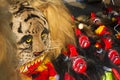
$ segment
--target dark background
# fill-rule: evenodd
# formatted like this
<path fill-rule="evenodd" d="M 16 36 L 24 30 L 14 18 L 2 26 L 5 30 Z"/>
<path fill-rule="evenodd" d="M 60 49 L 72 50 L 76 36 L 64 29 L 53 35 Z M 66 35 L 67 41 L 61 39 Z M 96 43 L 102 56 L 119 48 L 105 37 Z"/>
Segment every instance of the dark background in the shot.
<path fill-rule="evenodd" d="M 82 8 L 70 5 L 69 3 L 65 3 L 65 4 L 72 14 L 76 17 L 80 15 L 90 15 L 91 12 L 95 12 L 95 13 L 103 10 L 105 7 L 104 2 L 103 4 L 102 0 L 87 0 L 90 2 L 75 2 L 78 3 L 86 5 L 84 6 L 86 7 L 82 9 Z M 112 6 L 113 8 L 117 8 L 118 9 L 119 8 L 120 10 L 120 0 L 113 0 L 115 1 L 115 5 L 111 4 L 107 5 L 108 6 Z"/>

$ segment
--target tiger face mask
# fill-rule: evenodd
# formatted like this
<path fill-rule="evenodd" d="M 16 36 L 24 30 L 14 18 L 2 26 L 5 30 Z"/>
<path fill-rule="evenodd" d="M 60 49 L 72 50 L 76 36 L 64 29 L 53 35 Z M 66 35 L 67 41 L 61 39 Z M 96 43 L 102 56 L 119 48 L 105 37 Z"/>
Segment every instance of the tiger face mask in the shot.
<path fill-rule="evenodd" d="M 42 61 L 45 56 L 44 52 L 49 48 L 49 30 L 47 21 L 42 13 L 34 8 L 28 3 L 27 2 L 23 2 L 21 3 L 16 3 L 16 4 L 11 6 L 10 10 L 13 15 L 13 17 L 11 25 L 12 30 L 15 34 L 16 35 L 17 47 L 17 54 L 19 61 L 19 65 L 22 65 L 30 63 L 31 65 L 31 61 L 32 61 L 37 57 L 39 56 Z"/>

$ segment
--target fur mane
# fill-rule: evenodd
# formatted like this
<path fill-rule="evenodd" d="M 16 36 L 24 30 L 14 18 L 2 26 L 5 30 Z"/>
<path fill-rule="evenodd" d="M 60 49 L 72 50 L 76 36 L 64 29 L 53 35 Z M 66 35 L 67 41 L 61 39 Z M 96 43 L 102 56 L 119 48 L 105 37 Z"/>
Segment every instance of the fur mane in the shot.
<path fill-rule="evenodd" d="M 4 2 L 5 3 L 4 5 L 0 5 L 0 41 L 1 39 L 0 44 L 0 80 L 18 80 L 17 77 L 16 73 L 15 68 L 17 64 L 16 63 L 17 61 L 16 56 L 14 56 L 16 52 L 16 46 L 15 42 L 16 43 L 12 32 L 9 25 L 11 20 L 11 14 L 9 13 L 7 8 L 5 7 L 7 3 L 5 2 Z M 1 0 L 0 2 L 1 4 Z"/>
<path fill-rule="evenodd" d="M 75 40 L 74 30 L 73 30 L 75 26 L 74 27 L 74 23 L 71 16 L 72 16 L 65 6 L 62 2 L 61 0 L 44 0 L 46 1 L 40 0 L 34 0 L 30 2 L 32 5 L 34 7 L 38 9 L 43 12 L 43 13 L 48 21 L 48 23 L 50 27 L 50 34 L 51 42 L 50 42 L 51 44 L 50 45 L 52 50 L 55 50 L 55 54 L 56 58 L 58 54 L 59 55 L 60 52 L 61 54 L 61 50 L 65 48 L 67 44 L 72 44 L 76 45 Z"/>

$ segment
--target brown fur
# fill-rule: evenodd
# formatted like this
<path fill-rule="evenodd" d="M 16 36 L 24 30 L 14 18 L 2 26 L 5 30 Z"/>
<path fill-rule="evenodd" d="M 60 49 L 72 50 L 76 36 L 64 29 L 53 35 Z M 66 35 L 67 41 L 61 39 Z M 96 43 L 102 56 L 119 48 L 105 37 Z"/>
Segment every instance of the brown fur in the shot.
<path fill-rule="evenodd" d="M 7 3 L 6 3 L 4 0 L 2 4 L 3 4 L 5 5 L 0 5 L 0 80 L 18 80 L 17 77 L 15 68 L 16 66 L 16 62 L 17 60 L 15 56 L 14 56 L 16 51 L 15 48 L 16 50 L 15 40 L 12 33 L 10 28 L 9 23 L 11 19 L 11 15 L 8 11 L 6 7 L 5 7 Z M 1 0 L 0 2 L 1 4 Z"/>

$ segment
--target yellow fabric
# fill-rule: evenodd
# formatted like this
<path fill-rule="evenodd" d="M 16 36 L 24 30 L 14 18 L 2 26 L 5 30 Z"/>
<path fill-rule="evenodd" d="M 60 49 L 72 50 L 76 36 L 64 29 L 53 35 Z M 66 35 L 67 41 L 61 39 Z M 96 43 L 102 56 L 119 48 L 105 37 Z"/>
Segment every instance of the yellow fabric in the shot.
<path fill-rule="evenodd" d="M 115 16 L 114 18 L 113 16 L 112 21 L 115 22 L 116 20 Z"/>
<path fill-rule="evenodd" d="M 101 35 L 101 33 L 105 27 L 104 25 L 100 26 L 95 30 L 95 33 L 99 35 L 100 33 Z"/>
<path fill-rule="evenodd" d="M 45 59 L 38 67 L 36 70 L 37 71 L 43 71 L 47 69 L 48 68 L 45 64 L 51 61 L 49 59 Z"/>
<path fill-rule="evenodd" d="M 120 34 L 119 32 L 117 35 L 116 33 L 116 37 L 119 38 Z"/>
<path fill-rule="evenodd" d="M 49 80 L 56 80 L 56 78 L 54 77 L 49 77 Z"/>
<path fill-rule="evenodd" d="M 47 69 L 47 67 L 43 64 L 41 65 L 35 70 L 40 71 L 41 71 L 41 72 Z"/>
<path fill-rule="evenodd" d="M 108 71 L 105 72 L 105 75 L 102 76 L 102 80 L 115 80 L 115 79 L 112 72 Z"/>
<path fill-rule="evenodd" d="M 29 77 L 25 75 L 21 74 L 20 73 L 21 80 L 32 80 L 32 77 Z"/>

